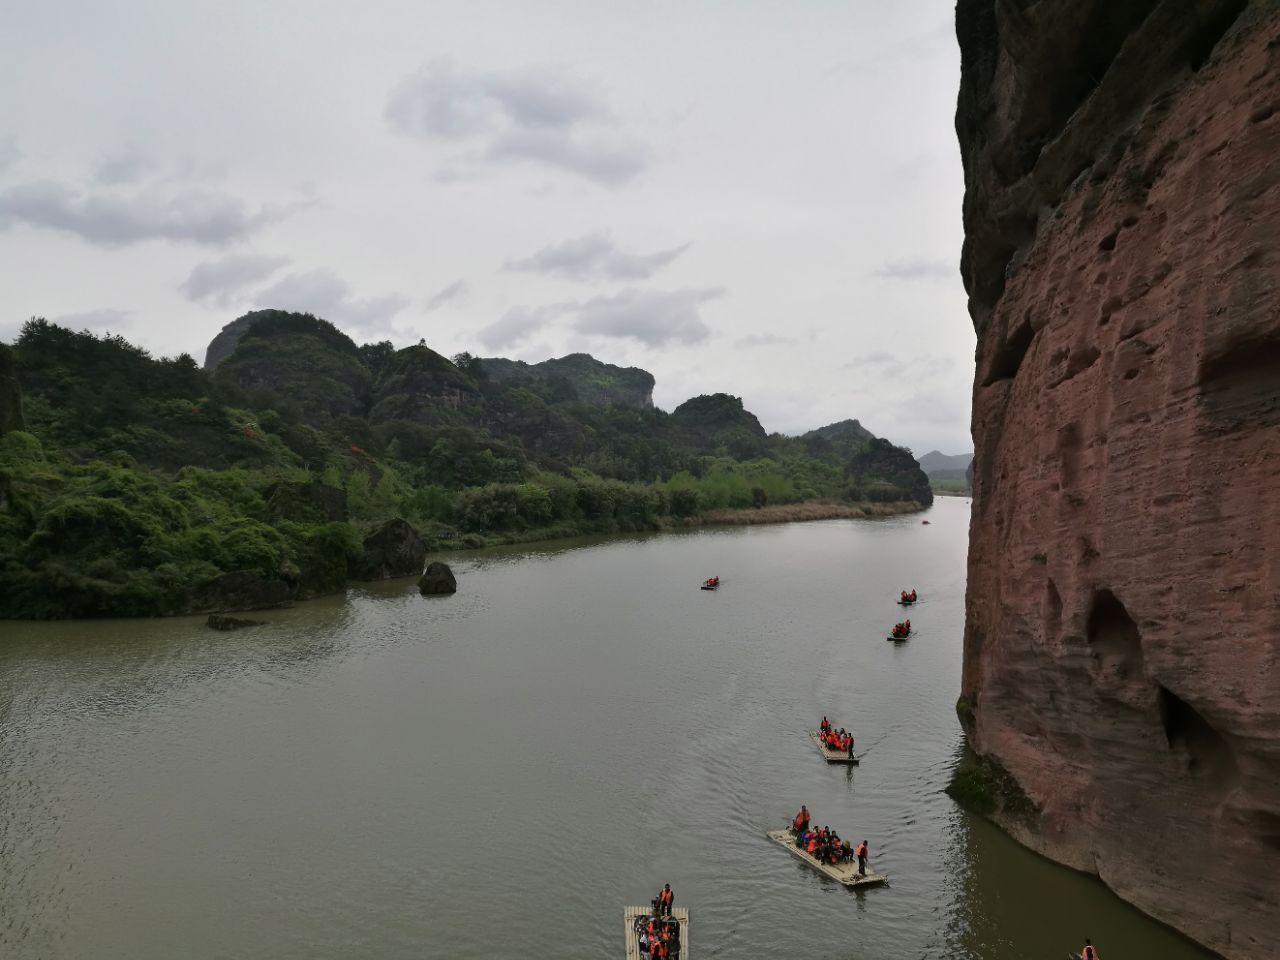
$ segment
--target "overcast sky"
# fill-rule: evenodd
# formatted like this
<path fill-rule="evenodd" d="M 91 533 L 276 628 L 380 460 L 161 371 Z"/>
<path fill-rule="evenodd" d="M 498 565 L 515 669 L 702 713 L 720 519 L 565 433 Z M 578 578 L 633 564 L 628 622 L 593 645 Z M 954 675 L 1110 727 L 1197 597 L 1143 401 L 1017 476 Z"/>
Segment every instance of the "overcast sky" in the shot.
<path fill-rule="evenodd" d="M 692 395 L 721 391 L 739 395 L 769 430 L 795 433 L 847 417 L 917 451 L 967 452 L 974 339 L 960 277 L 962 172 L 952 124 L 959 71 L 951 0 L 735 0 L 723 3 L 683 0 L 323 2 L 115 3 L 10 0 L 0 11 L 0 339 L 10 341 L 30 315 L 125 337 L 161 355 L 189 352 L 198 359 L 222 325 L 253 307 L 311 310 L 355 337 L 536 361 L 576 351 L 654 372 L 657 405 L 669 410 Z"/>

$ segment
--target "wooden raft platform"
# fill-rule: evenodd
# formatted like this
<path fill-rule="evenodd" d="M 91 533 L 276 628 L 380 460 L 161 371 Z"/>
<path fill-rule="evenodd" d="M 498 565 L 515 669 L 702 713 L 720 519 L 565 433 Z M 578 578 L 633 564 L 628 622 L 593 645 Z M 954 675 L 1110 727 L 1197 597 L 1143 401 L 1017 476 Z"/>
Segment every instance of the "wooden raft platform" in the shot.
<path fill-rule="evenodd" d="M 634 922 L 638 917 L 647 917 L 651 915 L 651 906 L 629 906 L 624 909 L 624 920 L 626 960 L 642 960 L 639 945 L 639 940 L 636 934 Z M 687 960 L 689 953 L 689 908 L 673 907 L 671 915 L 680 925 L 680 960 Z"/>
<path fill-rule="evenodd" d="M 815 744 L 828 763 L 841 763 L 851 765 L 859 765 L 860 761 L 856 754 L 851 760 L 846 751 L 834 750 L 828 747 L 821 740 L 818 733 L 810 730 L 809 737 Z"/>
<path fill-rule="evenodd" d="M 904 636 L 895 636 L 891 634 L 886 637 L 886 640 L 893 642 L 902 642 L 909 639 L 915 635 L 915 631 L 913 630 Z"/>
<path fill-rule="evenodd" d="M 806 852 L 795 846 L 793 833 L 787 830 L 768 831 L 767 838 L 784 847 L 793 855 L 821 873 L 841 884 L 851 888 L 857 888 L 887 884 L 888 878 L 869 869 L 865 876 L 858 876 L 856 861 L 837 865 L 823 864 Z"/>

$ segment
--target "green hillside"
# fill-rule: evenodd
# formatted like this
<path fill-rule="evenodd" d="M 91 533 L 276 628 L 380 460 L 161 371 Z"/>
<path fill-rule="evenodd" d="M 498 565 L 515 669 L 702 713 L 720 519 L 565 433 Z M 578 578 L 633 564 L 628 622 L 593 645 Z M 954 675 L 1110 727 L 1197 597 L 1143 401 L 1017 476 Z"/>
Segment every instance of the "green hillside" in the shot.
<path fill-rule="evenodd" d="M 927 505 L 929 486 L 910 454 L 846 421 L 798 438 L 767 434 L 738 398 L 722 394 L 694 397 L 669 414 L 651 406 L 652 376 L 641 370 L 614 367 L 581 354 L 533 365 L 463 355 L 451 361 L 422 344 L 398 350 L 388 343 L 358 345 L 333 325 L 308 315 L 261 310 L 231 323 L 208 348 L 213 363 L 202 370 L 191 357 L 156 358 L 119 337 L 99 337 L 33 319 L 10 347 L 0 347 L 0 617 L 128 616 L 268 605 L 341 589 L 348 576 L 397 573 L 384 557 L 404 555 L 404 574 L 423 550 L 595 532 L 650 529 L 696 521 L 710 512 L 816 500 Z"/>

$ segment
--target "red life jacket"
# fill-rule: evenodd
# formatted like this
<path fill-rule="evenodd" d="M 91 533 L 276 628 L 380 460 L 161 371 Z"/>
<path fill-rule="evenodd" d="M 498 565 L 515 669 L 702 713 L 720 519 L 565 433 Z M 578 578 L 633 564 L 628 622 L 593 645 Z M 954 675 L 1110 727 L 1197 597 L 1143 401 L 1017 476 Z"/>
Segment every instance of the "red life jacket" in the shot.
<path fill-rule="evenodd" d="M 663 890 L 659 895 L 660 901 L 664 904 L 669 904 L 673 902 L 674 894 L 672 890 L 668 887 Z"/>
<path fill-rule="evenodd" d="M 855 853 L 859 857 L 867 857 L 867 847 L 865 842 L 861 842 L 857 847 Z"/>

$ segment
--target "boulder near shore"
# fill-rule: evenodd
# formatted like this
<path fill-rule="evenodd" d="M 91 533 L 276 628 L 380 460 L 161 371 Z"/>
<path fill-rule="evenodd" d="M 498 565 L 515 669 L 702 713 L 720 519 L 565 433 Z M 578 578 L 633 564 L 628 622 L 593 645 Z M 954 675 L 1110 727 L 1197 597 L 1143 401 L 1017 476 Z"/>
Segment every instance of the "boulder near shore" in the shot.
<path fill-rule="evenodd" d="M 456 593 L 457 587 L 456 578 L 448 565 L 441 561 L 432 561 L 427 566 L 419 582 L 419 590 L 422 595 L 439 595 Z"/>

